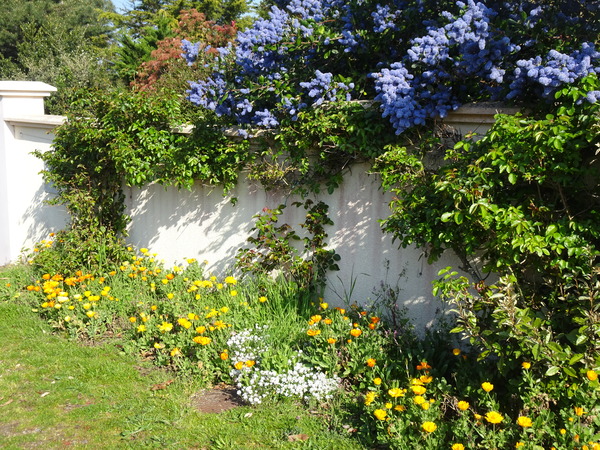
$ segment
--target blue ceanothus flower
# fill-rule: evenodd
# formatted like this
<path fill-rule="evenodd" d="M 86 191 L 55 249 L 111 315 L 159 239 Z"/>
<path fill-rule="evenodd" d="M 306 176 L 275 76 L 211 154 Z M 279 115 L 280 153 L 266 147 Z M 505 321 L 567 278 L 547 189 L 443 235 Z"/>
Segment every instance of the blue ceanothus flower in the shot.
<path fill-rule="evenodd" d="M 238 125 L 277 127 L 284 116 L 294 120 L 302 109 L 331 102 L 356 98 L 380 101 L 382 115 L 390 120 L 397 133 L 436 117 L 442 117 L 465 101 L 519 99 L 529 96 L 550 97 L 562 85 L 573 82 L 598 69 L 600 57 L 593 44 L 581 39 L 576 42 L 551 39 L 552 31 L 566 24 L 581 32 L 581 36 L 597 36 L 592 25 L 579 20 L 583 13 L 596 14 L 585 1 L 570 7 L 565 0 L 542 6 L 537 1 L 470 0 L 457 2 L 453 12 L 441 11 L 434 0 L 278 0 L 264 19 L 259 19 L 247 30 L 239 33 L 235 45 L 220 49 L 210 65 L 211 77 L 191 84 L 189 99 L 196 104 L 232 118 Z M 185 59 L 191 63 L 196 59 L 201 46 L 185 41 L 183 47 Z"/>

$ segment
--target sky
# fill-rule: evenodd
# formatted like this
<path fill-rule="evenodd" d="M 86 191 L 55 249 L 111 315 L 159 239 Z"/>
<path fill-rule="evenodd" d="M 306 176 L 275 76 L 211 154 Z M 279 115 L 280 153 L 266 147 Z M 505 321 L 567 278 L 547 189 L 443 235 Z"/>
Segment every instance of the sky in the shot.
<path fill-rule="evenodd" d="M 119 12 L 123 12 L 123 10 L 128 10 L 131 4 L 131 0 L 112 0 L 112 2 L 115 6 L 116 11 Z"/>

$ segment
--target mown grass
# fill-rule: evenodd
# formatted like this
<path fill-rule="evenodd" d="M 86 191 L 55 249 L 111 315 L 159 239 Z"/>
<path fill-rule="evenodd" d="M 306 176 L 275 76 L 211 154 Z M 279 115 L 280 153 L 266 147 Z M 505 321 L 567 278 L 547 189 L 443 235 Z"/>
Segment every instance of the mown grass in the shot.
<path fill-rule="evenodd" d="M 10 297 L 6 289 L 0 292 L 0 334 L 3 344 L 0 359 L 0 441 L 3 448 L 57 448 L 61 447 L 90 448 L 285 448 L 352 449 L 361 447 L 350 438 L 329 431 L 323 416 L 312 414 L 303 406 L 291 401 L 283 401 L 258 407 L 240 407 L 218 414 L 202 414 L 192 406 L 192 397 L 204 387 L 192 378 L 176 378 L 167 371 L 154 368 L 135 358 L 121 353 L 117 341 L 90 346 L 53 334 L 48 325 L 36 316 L 25 302 Z M 175 379 L 163 389 L 152 388 Z M 299 435 L 304 439 L 290 442 L 289 438 Z"/>

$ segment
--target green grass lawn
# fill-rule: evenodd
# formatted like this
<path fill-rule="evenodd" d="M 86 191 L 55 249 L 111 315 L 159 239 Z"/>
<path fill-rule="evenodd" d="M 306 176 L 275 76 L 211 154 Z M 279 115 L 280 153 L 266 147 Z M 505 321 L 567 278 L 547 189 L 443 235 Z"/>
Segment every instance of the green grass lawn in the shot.
<path fill-rule="evenodd" d="M 307 412 L 305 407 L 291 401 L 258 407 L 240 407 L 218 414 L 203 414 L 193 407 L 192 398 L 203 388 L 193 380 L 177 378 L 165 371 L 156 369 L 120 352 L 114 342 L 91 346 L 85 346 L 57 335 L 22 302 L 0 302 L 0 331 L 3 347 L 0 357 L 0 445 L 4 448 L 202 448 L 212 449 L 259 448 L 288 448 L 349 449 L 361 447 L 348 437 L 329 432 L 324 417 Z M 165 389 L 152 389 L 158 385 L 174 379 Z M 289 441 L 299 435 L 305 440 Z"/>

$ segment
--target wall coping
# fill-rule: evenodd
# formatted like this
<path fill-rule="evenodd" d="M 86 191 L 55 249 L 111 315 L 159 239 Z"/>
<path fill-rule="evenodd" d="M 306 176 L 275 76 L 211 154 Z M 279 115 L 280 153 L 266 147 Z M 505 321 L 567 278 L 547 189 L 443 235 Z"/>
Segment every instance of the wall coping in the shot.
<path fill-rule="evenodd" d="M 9 124 L 12 125 L 23 125 L 35 128 L 53 129 L 63 124 L 66 120 L 66 116 L 54 115 L 26 115 L 18 117 L 11 117 L 3 119 Z"/>
<path fill-rule="evenodd" d="M 0 97 L 47 97 L 57 90 L 57 88 L 46 83 L 37 81 L 19 81 L 5 80 L 0 82 Z"/>
<path fill-rule="evenodd" d="M 499 102 L 482 102 L 480 103 L 471 103 L 463 105 L 454 111 L 449 112 L 446 117 L 440 119 L 445 122 L 456 123 L 468 123 L 493 124 L 495 121 L 495 114 L 505 114 L 514 115 L 522 109 L 515 107 L 509 107 Z"/>

